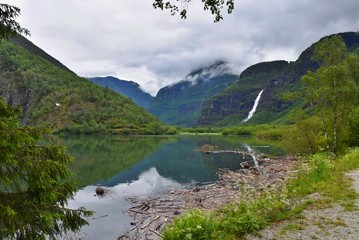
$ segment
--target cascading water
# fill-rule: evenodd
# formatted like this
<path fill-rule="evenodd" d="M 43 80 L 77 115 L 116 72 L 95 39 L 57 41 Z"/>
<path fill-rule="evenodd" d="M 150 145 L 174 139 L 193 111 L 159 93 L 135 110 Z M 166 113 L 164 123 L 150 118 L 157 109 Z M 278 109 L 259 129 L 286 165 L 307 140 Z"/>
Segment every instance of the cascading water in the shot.
<path fill-rule="evenodd" d="M 246 118 L 242 121 L 245 122 L 249 120 L 254 114 L 257 108 L 259 101 L 264 90 L 265 89 L 261 90 L 256 99 L 255 100 L 254 104 L 252 108 L 247 117 L 248 118 Z"/>

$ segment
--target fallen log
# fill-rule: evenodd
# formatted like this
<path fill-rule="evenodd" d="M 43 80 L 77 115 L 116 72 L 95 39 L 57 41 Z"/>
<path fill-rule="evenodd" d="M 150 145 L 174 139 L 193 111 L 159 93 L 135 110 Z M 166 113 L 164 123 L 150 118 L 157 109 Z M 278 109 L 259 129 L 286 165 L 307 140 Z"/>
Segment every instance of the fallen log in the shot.
<path fill-rule="evenodd" d="M 156 231 L 151 229 L 149 229 L 149 231 L 154 233 L 160 237 L 163 238 L 163 235 Z"/>
<path fill-rule="evenodd" d="M 153 219 L 147 223 L 142 226 L 141 227 L 140 229 L 142 230 L 147 227 L 155 221 L 161 217 L 158 215 L 157 214 L 156 218 Z"/>
<path fill-rule="evenodd" d="M 162 238 L 161 232 L 167 224 L 173 222 L 177 215 L 190 209 L 197 208 L 206 211 L 216 208 L 229 203 L 238 198 L 244 187 L 248 187 L 260 192 L 266 189 L 274 188 L 283 184 L 286 179 L 296 173 L 292 168 L 296 166 L 296 162 L 291 159 L 273 159 L 263 158 L 258 169 L 252 168 L 242 169 L 236 172 L 227 170 L 222 170 L 218 172 L 219 178 L 217 182 L 202 186 L 190 186 L 186 189 L 174 189 L 163 195 L 152 199 L 128 198 L 134 204 L 127 210 L 127 214 L 133 217 L 138 222 L 142 222 L 132 228 L 125 234 L 121 235 L 122 239 L 144 239 L 157 239 Z"/>

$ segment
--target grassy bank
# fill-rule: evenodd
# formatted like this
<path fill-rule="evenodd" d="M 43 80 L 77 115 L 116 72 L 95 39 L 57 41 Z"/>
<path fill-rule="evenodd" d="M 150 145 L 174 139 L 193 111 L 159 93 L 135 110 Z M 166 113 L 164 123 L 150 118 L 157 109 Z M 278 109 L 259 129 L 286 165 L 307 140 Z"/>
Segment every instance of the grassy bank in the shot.
<path fill-rule="evenodd" d="M 242 126 L 227 128 L 224 129 L 220 132 L 224 135 L 249 135 L 254 136 L 260 139 L 282 139 L 288 131 L 288 130 L 293 128 L 293 125 L 255 125 L 251 126 Z"/>
<path fill-rule="evenodd" d="M 223 128 L 211 127 L 201 127 L 183 128 L 179 129 L 180 134 L 188 135 L 191 134 L 197 135 L 204 134 L 208 135 L 211 134 L 220 135 L 218 134 L 225 135 L 250 136 L 256 137 L 260 139 L 281 139 L 287 134 L 288 130 L 293 129 L 295 125 L 249 125 L 247 126 L 239 126 Z"/>
<path fill-rule="evenodd" d="M 285 187 L 274 192 L 258 192 L 248 189 L 242 189 L 239 199 L 231 204 L 220 209 L 216 209 L 209 212 L 202 212 L 195 209 L 177 218 L 172 225 L 168 226 L 164 232 L 164 239 L 178 240 L 189 239 L 238 239 L 242 236 L 248 233 L 255 232 L 275 222 L 297 216 L 309 205 L 324 205 L 333 202 L 338 202 L 349 210 L 353 209 L 354 205 L 354 199 L 358 196 L 351 187 L 351 183 L 345 176 L 345 172 L 350 170 L 359 168 L 359 149 L 351 149 L 344 155 L 334 160 L 331 155 L 327 153 L 319 153 L 306 158 L 309 160 L 303 160 L 302 166 L 298 173 L 297 177 L 286 183 Z M 306 196 L 313 193 L 319 193 L 322 197 L 316 200 L 311 199 Z"/>

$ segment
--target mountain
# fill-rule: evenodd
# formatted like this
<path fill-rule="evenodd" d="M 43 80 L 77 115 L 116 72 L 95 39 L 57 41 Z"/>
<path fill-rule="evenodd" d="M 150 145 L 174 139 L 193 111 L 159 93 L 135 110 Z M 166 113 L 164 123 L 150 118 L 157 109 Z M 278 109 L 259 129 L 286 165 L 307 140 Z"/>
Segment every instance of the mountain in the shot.
<path fill-rule="evenodd" d="M 70 72 L 73 73 L 73 72 L 59 61 L 44 51 L 27 39 L 21 36 L 14 37 L 11 41 L 15 44 L 22 47 L 27 50 L 31 53 L 35 55 L 39 56 L 43 58 L 52 64 L 62 69 Z"/>
<path fill-rule="evenodd" d="M 108 87 L 118 93 L 128 97 L 132 99 L 136 104 L 146 109 L 148 108 L 151 103 L 153 99 L 153 97 L 148 93 L 143 91 L 140 87 L 140 85 L 132 81 L 128 81 L 119 79 L 111 76 L 106 76 L 108 77 L 100 77 L 88 78 L 88 80 L 99 85 L 103 87 Z"/>
<path fill-rule="evenodd" d="M 255 114 L 248 122 L 252 124 L 268 123 L 275 121 L 285 121 L 280 119 L 291 111 L 295 111 L 296 107 L 300 107 L 300 101 L 295 101 L 289 102 L 284 100 L 284 93 L 291 91 L 295 91 L 300 89 L 300 78 L 310 70 L 315 71 L 319 66 L 311 60 L 314 47 L 317 43 L 315 43 L 300 54 L 298 59 L 294 62 L 288 63 L 284 61 L 279 61 L 264 63 L 260 63 L 252 66 L 243 71 L 238 81 L 233 84 L 219 93 L 213 96 L 203 104 L 197 125 L 203 125 L 228 126 L 241 124 L 251 110 L 260 91 L 263 90 Z M 355 50 L 359 45 L 359 33 L 351 32 L 339 33 L 349 50 Z"/>
<path fill-rule="evenodd" d="M 187 75 L 185 79 L 175 84 L 160 89 L 149 108 L 150 112 L 168 124 L 175 125 L 184 126 L 186 127 L 196 125 L 203 105 L 209 98 L 218 93 L 236 81 L 239 77 L 231 72 L 231 70 L 226 63 L 222 61 L 219 61 L 211 65 L 194 71 Z"/>
<path fill-rule="evenodd" d="M 287 69 L 290 63 L 283 61 L 264 62 L 253 65 L 244 70 L 241 74 L 239 80 L 238 80 L 230 86 L 219 93 L 213 96 L 206 102 L 201 110 L 201 114 L 198 121 L 198 125 L 211 125 L 215 123 L 222 122 L 218 125 L 225 125 L 238 124 L 242 122 L 248 114 L 253 106 L 255 100 L 260 92 L 264 90 L 261 96 L 261 106 L 264 101 L 265 96 L 272 94 L 266 87 L 270 84 L 273 78 Z"/>
<path fill-rule="evenodd" d="M 128 98 L 122 96 L 107 88 L 103 88 L 78 76 L 54 58 L 49 55 L 23 37 L 18 36 L 9 41 L 1 40 L 0 47 L 0 96 L 4 98 L 9 105 L 20 105 L 22 109 L 22 123 L 27 125 L 50 128 L 54 131 L 76 133 L 86 133 L 107 132 L 125 134 L 156 134 L 165 132 L 167 127 L 156 118 L 134 103 Z"/>

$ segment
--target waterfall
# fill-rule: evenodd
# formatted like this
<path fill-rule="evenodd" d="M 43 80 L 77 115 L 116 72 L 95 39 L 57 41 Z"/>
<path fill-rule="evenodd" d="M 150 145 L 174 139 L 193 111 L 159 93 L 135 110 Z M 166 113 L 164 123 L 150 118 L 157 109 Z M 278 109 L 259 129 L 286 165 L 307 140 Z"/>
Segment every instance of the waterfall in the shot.
<path fill-rule="evenodd" d="M 261 90 L 256 99 L 255 100 L 254 104 L 252 108 L 247 117 L 248 118 L 246 118 L 242 121 L 245 122 L 249 120 L 254 114 L 257 108 L 259 101 L 261 97 L 261 95 L 264 90 L 265 89 Z"/>

